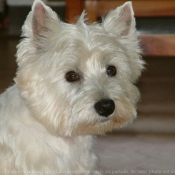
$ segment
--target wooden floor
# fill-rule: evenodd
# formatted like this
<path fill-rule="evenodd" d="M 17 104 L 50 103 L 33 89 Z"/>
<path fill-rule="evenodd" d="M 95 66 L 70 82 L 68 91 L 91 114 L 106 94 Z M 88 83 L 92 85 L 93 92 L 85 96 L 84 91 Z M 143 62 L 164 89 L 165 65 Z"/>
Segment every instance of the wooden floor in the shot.
<path fill-rule="evenodd" d="M 131 133 L 127 134 L 115 133 L 110 135 L 104 136 L 99 138 L 98 143 L 98 154 L 100 158 L 101 170 L 105 174 L 112 174 L 121 175 L 125 174 L 130 175 L 169 175 L 175 174 L 175 135 L 167 134 L 169 135 L 163 134 L 155 134 L 157 133 L 145 134 L 142 133 L 132 134 Z"/>
<path fill-rule="evenodd" d="M 104 137 L 99 137 L 96 147 L 98 153 L 101 160 L 100 163 L 101 171 L 106 174 L 130 174 L 134 175 L 138 174 L 153 175 L 175 174 L 175 58 L 145 58 L 147 65 L 144 73 L 138 84 L 142 95 L 142 97 L 138 107 L 139 114 L 137 120 L 132 124 L 124 129 L 119 130 Z M 19 38 L 0 37 L 0 92 L 2 92 L 13 83 L 13 77 L 15 76 L 15 72 L 17 68 L 15 61 L 16 46 L 19 42 Z"/>

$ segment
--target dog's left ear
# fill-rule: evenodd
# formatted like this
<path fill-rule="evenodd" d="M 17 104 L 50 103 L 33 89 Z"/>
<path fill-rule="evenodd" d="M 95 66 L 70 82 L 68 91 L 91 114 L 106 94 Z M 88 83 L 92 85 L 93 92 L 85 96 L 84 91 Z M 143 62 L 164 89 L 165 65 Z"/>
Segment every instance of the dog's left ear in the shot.
<path fill-rule="evenodd" d="M 127 2 L 121 6 L 110 12 L 109 12 L 104 21 L 103 24 L 104 27 L 107 31 L 116 35 L 124 36 L 131 35 L 135 32 L 136 29 L 135 28 L 136 22 L 135 24 L 134 12 L 132 6 L 132 2 Z"/>
<path fill-rule="evenodd" d="M 33 14 L 32 21 L 32 26 L 33 34 L 35 35 L 39 35 L 42 31 L 43 29 L 44 31 L 46 21 L 49 16 L 48 15 L 48 11 L 47 13 L 46 6 L 40 1 L 35 1 L 32 7 Z"/>
<path fill-rule="evenodd" d="M 23 30 L 23 36 L 26 36 L 30 38 L 34 38 L 38 36 L 42 36 L 46 37 L 45 34 L 51 30 L 53 30 L 54 26 L 54 21 L 57 25 L 59 24 L 59 20 L 56 13 L 49 7 L 44 4 L 41 0 L 35 0 L 32 7 L 32 10 L 29 14 L 26 20 L 22 30 Z"/>
<path fill-rule="evenodd" d="M 32 8 L 33 13 L 32 22 L 32 26 L 33 34 L 36 35 L 40 35 L 42 31 L 47 30 L 51 29 L 48 27 L 51 25 L 47 23 L 49 23 L 55 21 L 53 20 L 58 20 L 58 18 L 56 14 L 51 8 L 47 6 L 40 0 L 35 0 L 33 5 Z"/>

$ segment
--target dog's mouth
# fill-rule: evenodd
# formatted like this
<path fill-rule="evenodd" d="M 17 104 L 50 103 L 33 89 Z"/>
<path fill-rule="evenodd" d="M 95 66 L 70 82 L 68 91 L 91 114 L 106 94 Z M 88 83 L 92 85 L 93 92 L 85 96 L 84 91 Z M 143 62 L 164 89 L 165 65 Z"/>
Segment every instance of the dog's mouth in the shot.
<path fill-rule="evenodd" d="M 98 119 L 97 119 L 92 123 L 91 124 L 92 127 L 96 125 L 108 122 L 114 118 L 114 115 L 112 115 L 107 117 L 99 116 L 98 115 Z"/>
<path fill-rule="evenodd" d="M 111 115 L 107 117 L 101 116 L 100 117 L 99 121 L 100 119 L 100 122 L 104 123 L 102 122 L 106 122 L 114 118 L 114 115 L 112 113 Z"/>

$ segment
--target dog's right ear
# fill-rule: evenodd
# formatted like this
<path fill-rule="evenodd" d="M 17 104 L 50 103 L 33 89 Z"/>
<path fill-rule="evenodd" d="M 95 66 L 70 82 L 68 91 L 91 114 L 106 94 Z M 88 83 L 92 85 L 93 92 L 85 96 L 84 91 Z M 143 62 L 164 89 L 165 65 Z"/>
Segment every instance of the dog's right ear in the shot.
<path fill-rule="evenodd" d="M 134 13 L 132 5 L 132 2 L 127 2 L 120 6 L 116 8 L 116 9 L 109 12 L 105 19 L 103 23 L 103 25 L 106 30 L 107 31 L 116 35 L 123 36 L 129 36 L 134 34 L 136 30 L 135 23 Z"/>
<path fill-rule="evenodd" d="M 23 30 L 23 36 L 30 37 L 30 38 L 34 37 L 34 38 L 38 36 L 42 36 L 46 37 L 47 36 L 44 36 L 48 34 L 45 34 L 51 30 L 50 23 L 54 24 L 54 20 L 58 25 L 59 20 L 56 14 L 51 8 L 47 6 L 40 0 L 35 0 L 32 7 L 32 11 L 29 14 L 26 20 L 22 30 Z"/>

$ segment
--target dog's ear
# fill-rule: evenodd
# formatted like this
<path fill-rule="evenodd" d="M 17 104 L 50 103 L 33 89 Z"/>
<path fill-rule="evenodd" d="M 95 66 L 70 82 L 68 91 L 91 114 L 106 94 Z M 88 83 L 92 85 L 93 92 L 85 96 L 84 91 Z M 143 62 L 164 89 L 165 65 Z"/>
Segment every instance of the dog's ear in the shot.
<path fill-rule="evenodd" d="M 132 35 L 135 31 L 135 23 L 134 12 L 132 7 L 132 3 L 131 2 L 127 2 L 121 6 L 110 12 L 109 12 L 104 21 L 103 24 L 104 27 L 107 31 L 116 35 L 126 36 L 128 35 Z"/>
<path fill-rule="evenodd" d="M 40 0 L 35 0 L 32 7 L 32 11 L 29 14 L 22 29 L 23 33 L 23 36 L 30 37 L 30 38 L 44 35 L 45 32 L 52 30 L 52 28 L 50 27 L 56 21 L 57 25 L 59 21 L 59 20 L 56 14 L 51 8 L 47 6 Z M 52 24 L 50 24 L 51 22 Z"/>
<path fill-rule="evenodd" d="M 46 21 L 49 16 L 48 11 L 47 13 L 46 6 L 40 1 L 35 1 L 32 8 L 33 13 L 32 22 L 32 27 L 33 33 L 34 35 L 38 35 L 40 34 L 42 30 L 44 30 L 46 26 L 45 25 Z"/>

